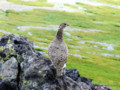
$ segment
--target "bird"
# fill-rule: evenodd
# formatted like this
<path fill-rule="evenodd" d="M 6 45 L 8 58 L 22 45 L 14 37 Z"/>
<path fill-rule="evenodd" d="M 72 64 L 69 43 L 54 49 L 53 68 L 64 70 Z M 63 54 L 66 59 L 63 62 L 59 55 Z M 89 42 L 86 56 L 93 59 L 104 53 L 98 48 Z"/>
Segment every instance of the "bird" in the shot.
<path fill-rule="evenodd" d="M 56 36 L 53 41 L 49 44 L 48 49 L 48 55 L 50 58 L 56 69 L 57 76 L 63 76 L 64 74 L 64 69 L 65 69 L 68 56 L 68 48 L 65 42 L 64 43 L 63 34 L 63 29 L 68 26 L 70 26 L 66 23 L 61 23 L 56 34 Z"/>

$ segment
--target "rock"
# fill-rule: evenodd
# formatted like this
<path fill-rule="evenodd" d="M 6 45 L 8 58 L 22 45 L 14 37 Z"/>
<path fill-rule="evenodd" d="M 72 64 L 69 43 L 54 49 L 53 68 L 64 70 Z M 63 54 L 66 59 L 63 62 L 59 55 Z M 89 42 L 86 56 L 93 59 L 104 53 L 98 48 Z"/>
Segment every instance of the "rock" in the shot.
<path fill-rule="evenodd" d="M 10 59 L 3 64 L 0 72 L 0 77 L 5 78 L 3 77 L 7 77 L 4 79 L 11 80 L 9 79 L 14 80 L 15 80 L 18 72 L 18 67 L 17 60 L 13 57 L 10 58 Z"/>
<path fill-rule="evenodd" d="M 4 81 L 0 82 L 0 90 L 19 90 L 17 88 L 17 84 L 13 82 L 9 81 Z"/>
<path fill-rule="evenodd" d="M 81 85 L 82 90 L 83 90 L 83 88 L 89 89 L 90 90 L 93 85 L 92 83 L 92 79 L 89 79 L 85 77 L 80 77 L 79 73 L 76 69 L 72 69 L 70 70 L 66 70 L 66 76 L 70 77 L 71 78 L 75 81 Z"/>
<path fill-rule="evenodd" d="M 70 70 L 66 70 L 66 73 L 65 74 L 69 77 L 73 79 L 75 81 L 77 81 L 80 77 L 79 73 L 76 69 L 72 69 Z M 80 80 L 81 82 L 81 79 Z"/>
<path fill-rule="evenodd" d="M 113 90 L 107 86 L 100 85 L 94 84 L 94 87 L 93 85 L 92 90 Z"/>
<path fill-rule="evenodd" d="M 61 89 L 59 90 L 82 90 L 79 84 L 76 83 L 78 82 L 76 82 L 72 79 L 66 76 L 62 76 L 64 77 L 59 77 L 57 78 L 59 82 Z"/>
<path fill-rule="evenodd" d="M 92 84 L 92 80 L 84 77 L 81 77 L 76 69 L 66 70 L 66 72 L 64 76 L 58 77 L 56 75 L 56 70 L 54 66 L 51 61 L 47 58 L 42 56 L 43 55 L 39 52 L 34 50 L 32 42 L 27 40 L 28 39 L 24 36 L 17 36 L 13 34 L 9 34 L 0 38 L 0 90 L 113 90 L 109 88 L 110 87 L 100 85 Z M 104 89 L 101 89 L 102 88 Z"/>

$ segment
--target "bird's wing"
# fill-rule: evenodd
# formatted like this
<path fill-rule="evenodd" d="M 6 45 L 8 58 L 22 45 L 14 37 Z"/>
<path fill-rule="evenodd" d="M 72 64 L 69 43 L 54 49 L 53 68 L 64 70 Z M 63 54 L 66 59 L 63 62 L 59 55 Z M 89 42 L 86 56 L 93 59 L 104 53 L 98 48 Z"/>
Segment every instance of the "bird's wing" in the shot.
<path fill-rule="evenodd" d="M 53 61 L 54 60 L 56 56 L 56 52 L 55 47 L 53 44 L 50 44 L 48 48 L 48 54 L 51 60 Z"/>

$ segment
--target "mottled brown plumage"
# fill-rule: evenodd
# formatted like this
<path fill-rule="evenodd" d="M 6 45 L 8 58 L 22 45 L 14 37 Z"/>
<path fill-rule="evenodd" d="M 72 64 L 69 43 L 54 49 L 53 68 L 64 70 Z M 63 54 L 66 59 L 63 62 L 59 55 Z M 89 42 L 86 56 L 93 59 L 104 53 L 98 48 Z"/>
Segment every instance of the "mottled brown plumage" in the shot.
<path fill-rule="evenodd" d="M 63 74 L 63 70 L 64 66 L 66 63 L 68 55 L 68 49 L 63 39 L 63 29 L 67 26 L 69 25 L 65 23 L 61 23 L 63 24 L 60 24 L 58 31 L 55 38 L 50 44 L 48 48 L 48 54 L 53 63 L 56 68 L 57 72 L 57 76 L 62 76 Z"/>

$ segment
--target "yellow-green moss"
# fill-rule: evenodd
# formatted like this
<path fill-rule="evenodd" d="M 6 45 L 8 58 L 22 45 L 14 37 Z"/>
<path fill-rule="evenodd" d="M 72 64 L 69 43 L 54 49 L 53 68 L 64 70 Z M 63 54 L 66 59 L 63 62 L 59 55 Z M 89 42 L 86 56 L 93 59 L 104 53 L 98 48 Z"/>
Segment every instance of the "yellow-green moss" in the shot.
<path fill-rule="evenodd" d="M 17 54 L 17 61 L 20 62 L 19 59 L 20 61 L 20 56 L 21 55 Z"/>
<path fill-rule="evenodd" d="M 23 82 L 23 86 L 26 86 L 37 85 L 37 82 L 32 81 L 28 81 L 24 79 Z"/>
<path fill-rule="evenodd" d="M 0 80 L 1 78 L 3 81 L 4 77 L 5 76 L 0 76 Z"/>
<path fill-rule="evenodd" d="M 45 74 L 44 73 L 43 78 L 45 78 Z"/>
<path fill-rule="evenodd" d="M 10 41 L 11 41 L 10 38 L 9 38 L 7 42 L 8 42 L 6 46 L 0 46 L 0 50 L 1 52 L 5 50 L 7 50 L 6 54 L 5 52 L 6 57 L 4 58 L 0 57 L 0 58 L 4 59 L 1 61 L 3 62 L 3 60 L 7 60 L 8 60 L 10 55 L 13 55 L 13 52 L 15 52 L 14 48 L 11 46 L 13 46 Z"/>
<path fill-rule="evenodd" d="M 28 86 L 32 85 L 32 83 L 24 79 L 23 81 L 23 85 L 26 85 L 27 83 L 27 87 Z"/>
<path fill-rule="evenodd" d="M 41 73 L 43 71 L 39 70 L 38 72 Z"/>
<path fill-rule="evenodd" d="M 0 61 L 4 63 L 4 60 L 0 60 Z"/>
<path fill-rule="evenodd" d="M 0 51 L 2 51 L 6 48 L 4 46 L 0 46 Z"/>

